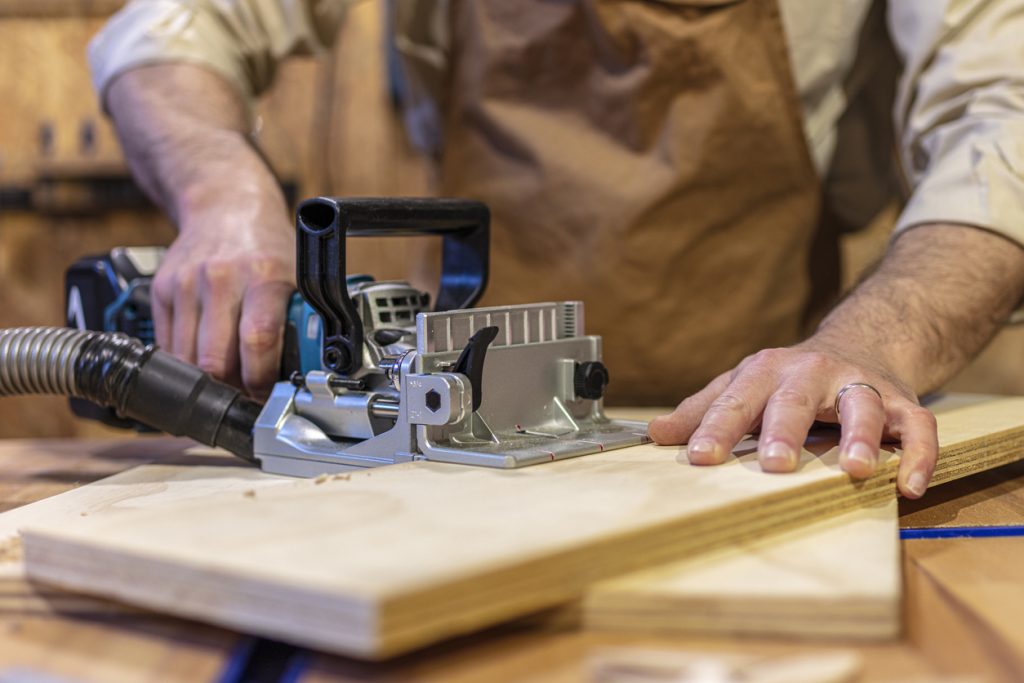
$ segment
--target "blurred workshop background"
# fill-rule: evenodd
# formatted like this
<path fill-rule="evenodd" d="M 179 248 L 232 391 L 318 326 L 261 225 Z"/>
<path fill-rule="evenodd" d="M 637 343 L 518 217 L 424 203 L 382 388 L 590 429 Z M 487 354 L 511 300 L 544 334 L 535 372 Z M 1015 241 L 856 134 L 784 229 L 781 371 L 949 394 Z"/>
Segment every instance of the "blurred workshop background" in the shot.
<path fill-rule="evenodd" d="M 102 115 L 91 87 L 84 53 L 89 39 L 121 4 L 118 0 L 0 0 L 0 327 L 62 324 L 64 319 L 63 273 L 80 256 L 102 253 L 115 246 L 168 244 L 175 234 L 173 228 L 130 181 L 112 129 Z M 332 54 L 319 58 L 296 58 L 287 63 L 259 107 L 258 140 L 283 182 L 300 198 L 320 194 L 353 195 L 421 195 L 431 193 L 430 167 L 408 144 L 389 95 L 380 3 L 357 4 Z M 111 435 L 119 432 L 72 417 L 63 397 L 0 398 L 0 438 Z M 1024 325 L 1003 330 L 981 357 L 950 383 L 950 390 L 1024 395 Z M 883 251 L 897 208 L 890 207 L 865 231 L 844 238 L 844 281 L 848 287 Z M 402 277 L 415 246 L 356 241 L 350 251 L 353 264 L 380 277 Z M 324 149 L 344 150 L 342 154 L 326 155 Z"/>

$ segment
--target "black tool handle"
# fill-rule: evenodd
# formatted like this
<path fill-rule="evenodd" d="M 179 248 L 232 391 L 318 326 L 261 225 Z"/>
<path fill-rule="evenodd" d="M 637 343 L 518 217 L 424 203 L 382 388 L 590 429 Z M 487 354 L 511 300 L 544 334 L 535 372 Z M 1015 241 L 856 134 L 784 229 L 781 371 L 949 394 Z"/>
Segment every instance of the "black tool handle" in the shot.
<path fill-rule="evenodd" d="M 477 201 L 445 198 L 341 198 L 319 197 L 301 202 L 297 214 L 297 281 L 301 294 L 321 317 L 323 328 L 323 365 L 334 372 L 352 374 L 362 366 L 363 325 L 347 292 L 345 240 L 347 236 L 436 235 L 443 238 L 441 280 L 435 311 L 470 308 L 482 295 L 487 284 L 489 249 L 489 209 Z"/>

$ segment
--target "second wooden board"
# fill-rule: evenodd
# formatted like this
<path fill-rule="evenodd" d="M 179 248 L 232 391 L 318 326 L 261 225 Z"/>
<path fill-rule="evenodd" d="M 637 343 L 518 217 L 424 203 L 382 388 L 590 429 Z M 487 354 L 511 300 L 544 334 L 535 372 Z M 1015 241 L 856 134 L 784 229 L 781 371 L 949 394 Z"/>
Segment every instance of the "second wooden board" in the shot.
<path fill-rule="evenodd" d="M 896 458 L 887 452 L 875 478 L 855 483 L 839 470 L 837 450 L 826 441 L 812 441 L 796 474 L 766 475 L 757 466 L 754 442 L 745 441 L 729 463 L 709 469 L 689 466 L 681 449 L 645 446 L 509 471 L 418 462 L 259 491 L 253 497 L 234 494 L 176 503 L 138 512 L 80 518 L 71 524 L 40 524 L 22 530 L 28 575 L 36 580 L 344 654 L 378 659 L 581 596 L 591 583 L 832 516 L 857 507 L 891 499 Z M 1024 399 L 1000 399 L 943 414 L 940 419 L 941 456 L 935 479 L 940 482 L 1024 457 Z"/>
<path fill-rule="evenodd" d="M 885 639 L 897 636 L 901 628 L 901 574 L 897 501 L 893 500 L 860 509 L 790 532 L 743 543 L 693 558 L 596 584 L 588 592 L 583 604 L 584 623 L 590 628 L 602 630 L 701 634 L 736 634 L 778 637 L 865 639 Z"/>

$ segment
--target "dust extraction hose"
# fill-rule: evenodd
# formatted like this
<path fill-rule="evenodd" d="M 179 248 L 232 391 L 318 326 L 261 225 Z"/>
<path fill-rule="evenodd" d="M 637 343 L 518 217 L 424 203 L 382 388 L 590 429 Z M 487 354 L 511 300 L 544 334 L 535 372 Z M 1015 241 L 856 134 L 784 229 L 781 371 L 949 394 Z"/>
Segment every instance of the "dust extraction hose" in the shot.
<path fill-rule="evenodd" d="M 262 407 L 231 387 L 217 381 L 201 370 L 124 334 L 51 327 L 0 329 L 0 396 L 31 394 L 56 394 L 82 398 L 116 410 L 119 415 L 177 436 L 188 436 L 206 445 L 219 446 L 249 461 L 253 461 L 253 427 Z"/>

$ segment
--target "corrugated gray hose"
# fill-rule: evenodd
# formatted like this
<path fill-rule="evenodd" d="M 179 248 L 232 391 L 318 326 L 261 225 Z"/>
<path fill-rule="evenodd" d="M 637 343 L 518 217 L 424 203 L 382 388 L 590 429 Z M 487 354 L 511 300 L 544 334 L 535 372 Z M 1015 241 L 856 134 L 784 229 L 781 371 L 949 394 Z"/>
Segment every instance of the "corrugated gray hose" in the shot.
<path fill-rule="evenodd" d="M 253 461 L 252 430 L 261 408 L 259 404 L 241 395 L 238 390 L 215 380 L 201 370 L 124 334 L 51 327 L 0 328 L 0 396 L 35 394 L 55 394 L 83 398 L 105 407 L 113 407 L 121 417 L 133 419 L 171 434 L 189 436 L 207 445 L 220 446 L 249 461 Z"/>
<path fill-rule="evenodd" d="M 43 327 L 0 329 L 0 395 L 7 396 L 23 394 L 55 394 L 85 398 L 79 391 L 75 373 L 76 362 L 84 345 L 100 333 L 67 328 Z"/>

